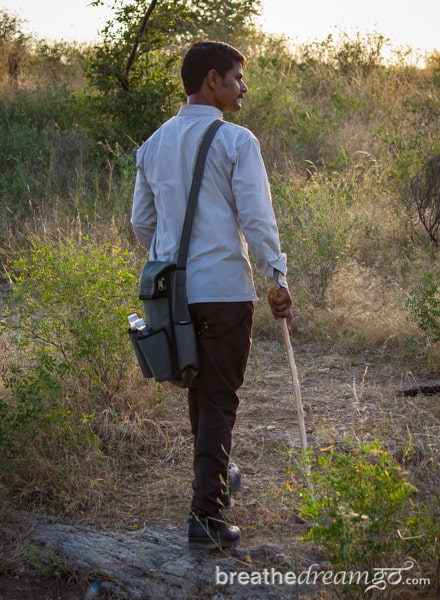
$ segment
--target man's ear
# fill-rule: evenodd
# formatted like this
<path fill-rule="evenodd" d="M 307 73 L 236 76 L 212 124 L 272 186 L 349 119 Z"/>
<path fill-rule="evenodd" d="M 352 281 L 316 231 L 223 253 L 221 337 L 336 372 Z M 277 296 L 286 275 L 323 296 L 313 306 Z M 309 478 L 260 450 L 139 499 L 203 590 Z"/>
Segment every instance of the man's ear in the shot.
<path fill-rule="evenodd" d="M 206 77 L 206 81 L 209 87 L 216 87 L 217 83 L 220 78 L 219 73 L 215 70 L 217 69 L 212 69 L 207 73 Z"/>

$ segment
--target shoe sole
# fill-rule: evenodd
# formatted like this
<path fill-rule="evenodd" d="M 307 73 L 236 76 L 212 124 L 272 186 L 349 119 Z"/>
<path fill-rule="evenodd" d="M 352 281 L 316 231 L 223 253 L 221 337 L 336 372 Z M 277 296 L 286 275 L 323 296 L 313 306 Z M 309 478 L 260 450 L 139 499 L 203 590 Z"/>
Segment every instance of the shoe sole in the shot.
<path fill-rule="evenodd" d="M 227 549 L 235 547 L 240 541 L 240 539 L 230 543 L 217 543 L 214 541 L 203 539 L 189 539 L 189 545 L 190 549 L 202 549 L 206 550 L 223 549 Z"/>

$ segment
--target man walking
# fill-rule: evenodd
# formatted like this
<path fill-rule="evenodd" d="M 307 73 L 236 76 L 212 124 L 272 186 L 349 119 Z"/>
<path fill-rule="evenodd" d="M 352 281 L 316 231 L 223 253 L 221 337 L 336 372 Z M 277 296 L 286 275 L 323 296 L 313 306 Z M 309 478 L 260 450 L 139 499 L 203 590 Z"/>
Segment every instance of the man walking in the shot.
<path fill-rule="evenodd" d="M 233 431 L 239 400 L 236 392 L 243 383 L 251 342 L 253 303 L 256 298 L 248 252 L 249 247 L 258 268 L 278 289 L 276 294 L 268 293 L 268 301 L 274 318 L 286 318 L 290 327 L 292 317 L 291 300 L 286 281 L 286 256 L 281 251 L 267 176 L 257 140 L 249 130 L 231 123 L 224 123 L 215 136 L 208 153 L 192 230 L 187 263 L 187 290 L 189 307 L 197 334 L 197 343 L 201 372 L 188 390 L 189 413 L 194 442 L 194 479 L 188 535 L 190 547 L 199 548 L 231 547 L 241 539 L 238 527 L 229 524 L 222 511 L 229 505 L 228 470 Z M 214 120 L 223 118 L 223 113 L 240 110 L 243 97 L 248 88 L 242 80 L 246 59 L 238 50 L 222 42 L 204 41 L 193 44 L 184 58 L 181 71 L 187 102 L 176 115 L 165 123 L 142 145 L 137 154 L 137 173 L 133 202 L 132 223 L 135 234 L 142 245 L 148 248 L 150 259 L 176 261 L 184 217 L 197 151 L 205 131 Z"/>

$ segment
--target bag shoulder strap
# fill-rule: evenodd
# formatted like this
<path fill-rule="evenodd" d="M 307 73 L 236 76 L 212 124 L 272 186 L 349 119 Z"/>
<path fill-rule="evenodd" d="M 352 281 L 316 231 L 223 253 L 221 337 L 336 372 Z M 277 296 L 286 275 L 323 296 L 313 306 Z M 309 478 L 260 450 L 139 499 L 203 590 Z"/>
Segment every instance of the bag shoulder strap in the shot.
<path fill-rule="evenodd" d="M 197 200 L 207 154 L 211 143 L 218 129 L 224 122 L 218 118 L 209 126 L 204 136 L 201 144 L 199 150 L 194 170 L 192 183 L 191 187 L 182 231 L 178 258 L 177 261 L 177 268 L 185 268 L 188 252 L 190 239 L 190 235 L 196 207 Z"/>

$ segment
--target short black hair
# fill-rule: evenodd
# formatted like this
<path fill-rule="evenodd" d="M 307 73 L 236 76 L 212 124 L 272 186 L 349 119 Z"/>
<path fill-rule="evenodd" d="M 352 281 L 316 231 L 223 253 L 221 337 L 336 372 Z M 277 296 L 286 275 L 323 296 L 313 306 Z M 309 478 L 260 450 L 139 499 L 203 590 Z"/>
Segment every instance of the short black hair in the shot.
<path fill-rule="evenodd" d="M 223 78 L 234 66 L 238 62 L 245 66 L 247 61 L 244 55 L 234 47 L 226 43 L 222 42 L 204 40 L 193 44 L 192 45 L 184 58 L 181 69 L 181 74 L 185 91 L 188 96 L 199 91 L 207 74 L 211 69 L 215 69 Z"/>

